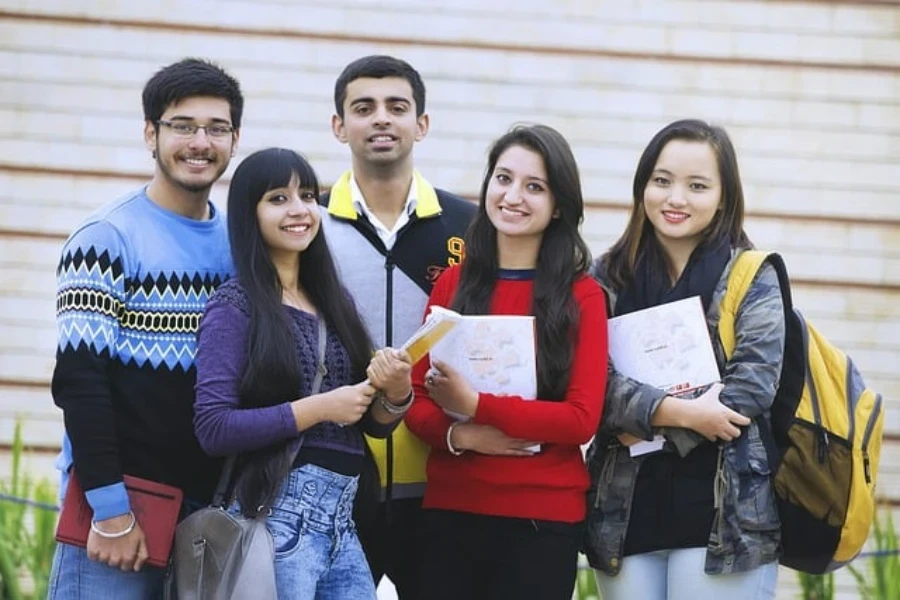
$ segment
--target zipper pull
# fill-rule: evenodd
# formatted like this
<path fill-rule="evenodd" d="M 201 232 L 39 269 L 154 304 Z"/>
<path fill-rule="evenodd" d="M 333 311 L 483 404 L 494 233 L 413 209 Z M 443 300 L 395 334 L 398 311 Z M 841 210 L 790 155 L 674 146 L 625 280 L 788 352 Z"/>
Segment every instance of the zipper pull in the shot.
<path fill-rule="evenodd" d="M 866 448 L 863 448 L 862 452 L 863 454 L 863 462 L 865 479 L 868 486 L 872 483 L 871 476 L 871 472 L 869 456 Z"/>
<path fill-rule="evenodd" d="M 819 429 L 819 443 L 817 444 L 818 456 L 818 460 L 820 464 L 824 464 L 826 460 L 827 451 L 829 444 L 827 433 L 824 429 Z"/>
<path fill-rule="evenodd" d="M 385 262 L 384 266 L 387 271 L 392 271 L 395 265 L 392 254 L 389 250 L 385 256 Z"/>

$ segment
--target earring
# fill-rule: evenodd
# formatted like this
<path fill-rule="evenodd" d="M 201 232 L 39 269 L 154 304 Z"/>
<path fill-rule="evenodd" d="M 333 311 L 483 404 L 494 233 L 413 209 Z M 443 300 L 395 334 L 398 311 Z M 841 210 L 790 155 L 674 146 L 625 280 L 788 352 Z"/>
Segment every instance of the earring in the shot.
<path fill-rule="evenodd" d="M 157 158 L 157 153 L 155 149 L 151 152 L 151 155 L 154 160 L 155 159 Z"/>

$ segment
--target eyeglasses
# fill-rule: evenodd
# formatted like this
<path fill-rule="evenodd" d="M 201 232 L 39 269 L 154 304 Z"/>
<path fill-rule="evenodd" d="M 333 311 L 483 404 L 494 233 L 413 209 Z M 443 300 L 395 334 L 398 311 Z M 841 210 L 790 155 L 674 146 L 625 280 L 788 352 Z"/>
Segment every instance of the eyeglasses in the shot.
<path fill-rule="evenodd" d="M 230 136 L 235 130 L 233 126 L 224 124 L 199 125 L 195 123 L 187 121 L 178 121 L 158 120 L 157 124 L 170 128 L 175 136 L 188 138 L 192 137 L 197 133 L 199 129 L 203 129 L 208 137 L 220 139 Z"/>

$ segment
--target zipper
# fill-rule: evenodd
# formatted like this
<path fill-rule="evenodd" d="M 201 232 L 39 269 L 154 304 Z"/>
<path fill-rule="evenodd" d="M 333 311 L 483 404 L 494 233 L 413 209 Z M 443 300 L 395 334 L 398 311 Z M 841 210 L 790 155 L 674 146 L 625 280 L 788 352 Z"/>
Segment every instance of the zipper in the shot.
<path fill-rule="evenodd" d="M 826 430 L 822 424 L 821 410 L 817 391 L 808 358 L 809 348 L 809 333 L 807 325 L 802 316 L 798 316 L 803 340 L 803 354 L 805 365 L 805 380 L 809 391 L 814 423 L 816 427 L 817 441 L 816 447 L 818 463 L 824 464 L 828 455 L 829 443 L 828 435 Z"/>
<path fill-rule="evenodd" d="M 392 346 L 392 329 L 393 297 L 393 273 L 395 268 L 395 264 L 391 250 L 388 250 L 385 255 L 385 261 L 384 266 L 386 274 L 386 290 L 385 321 L 385 346 Z"/>
<path fill-rule="evenodd" d="M 867 423 L 862 442 L 862 448 L 864 472 L 866 483 L 870 485 L 872 481 L 870 461 L 868 453 L 868 445 L 876 423 L 882 412 L 882 398 L 881 394 L 876 394 L 876 398 L 872 414 Z"/>
<path fill-rule="evenodd" d="M 849 356 L 846 357 L 845 369 L 847 374 L 845 384 L 845 388 L 847 396 L 849 432 L 848 439 L 853 441 L 855 432 L 855 413 L 856 407 L 862 394 L 860 393 L 854 395 L 854 389 L 853 382 L 856 371 L 852 362 Z"/>
<path fill-rule="evenodd" d="M 822 424 L 821 411 L 816 387 L 812 375 L 808 358 L 809 346 L 809 332 L 804 320 L 800 318 L 801 329 L 803 342 L 803 356 L 805 364 L 805 380 L 809 390 L 812 410 L 815 424 L 821 428 Z"/>
<path fill-rule="evenodd" d="M 393 334 L 392 329 L 393 321 L 392 317 L 393 309 L 393 273 L 395 266 L 391 250 L 387 250 L 385 254 L 386 289 L 385 312 L 385 346 L 391 346 Z M 394 457 L 393 432 L 386 437 L 386 478 L 385 499 L 386 521 L 389 525 L 392 520 L 392 512 Z"/>

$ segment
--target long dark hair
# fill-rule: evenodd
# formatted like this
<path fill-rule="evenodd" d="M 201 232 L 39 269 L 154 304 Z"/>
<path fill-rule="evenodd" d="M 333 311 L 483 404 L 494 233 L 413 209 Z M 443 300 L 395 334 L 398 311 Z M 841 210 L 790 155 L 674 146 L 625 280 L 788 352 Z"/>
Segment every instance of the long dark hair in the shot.
<path fill-rule="evenodd" d="M 701 244 L 707 246 L 716 245 L 728 238 L 733 248 L 748 248 L 753 247 L 743 228 L 744 214 L 744 197 L 736 155 L 732 142 L 724 129 L 699 120 L 689 119 L 673 122 L 662 129 L 652 138 L 640 157 L 633 180 L 633 202 L 627 227 L 617 242 L 599 260 L 600 270 L 619 289 L 629 287 L 639 259 L 645 257 L 652 262 L 647 267 L 661 274 L 668 273 L 668 260 L 657 239 L 644 208 L 644 192 L 661 153 L 669 142 L 675 140 L 704 142 L 709 144 L 716 156 L 722 192 L 721 209 L 717 211 L 705 234 Z"/>
<path fill-rule="evenodd" d="M 236 275 L 248 297 L 250 310 L 247 365 L 241 380 L 239 392 L 242 407 L 255 408 L 276 405 L 296 399 L 302 388 L 302 375 L 291 321 L 282 304 L 282 285 L 259 228 L 256 207 L 267 191 L 288 185 L 296 177 L 301 187 L 319 193 L 317 177 L 308 162 L 293 150 L 270 148 L 250 154 L 237 168 L 231 181 L 228 196 L 228 230 Z M 353 381 L 362 381 L 371 355 L 372 344 L 353 302 L 341 283 L 321 228 L 302 255 L 298 282 L 329 327 L 337 333 L 351 360 Z M 238 500 L 245 514 L 254 514 L 270 505 L 291 465 L 290 441 L 243 454 L 240 466 L 241 474 L 236 490 Z"/>
<path fill-rule="evenodd" d="M 476 215 L 466 235 L 466 255 L 461 267 L 460 282 L 452 304 L 452 309 L 465 314 L 488 314 L 498 274 L 497 232 L 486 212 L 486 194 L 499 157 L 510 147 L 519 146 L 537 153 L 542 157 L 547 174 L 549 187 L 555 202 L 555 215 L 544 232 L 540 246 L 534 283 L 532 310 L 536 320 L 538 396 L 543 399 L 563 400 L 568 384 L 579 317 L 577 306 L 572 294 L 572 284 L 589 268 L 590 252 L 578 229 L 583 219 L 583 200 L 578 167 L 569 144 L 559 132 L 545 125 L 517 125 L 495 142 L 490 150 Z"/>

